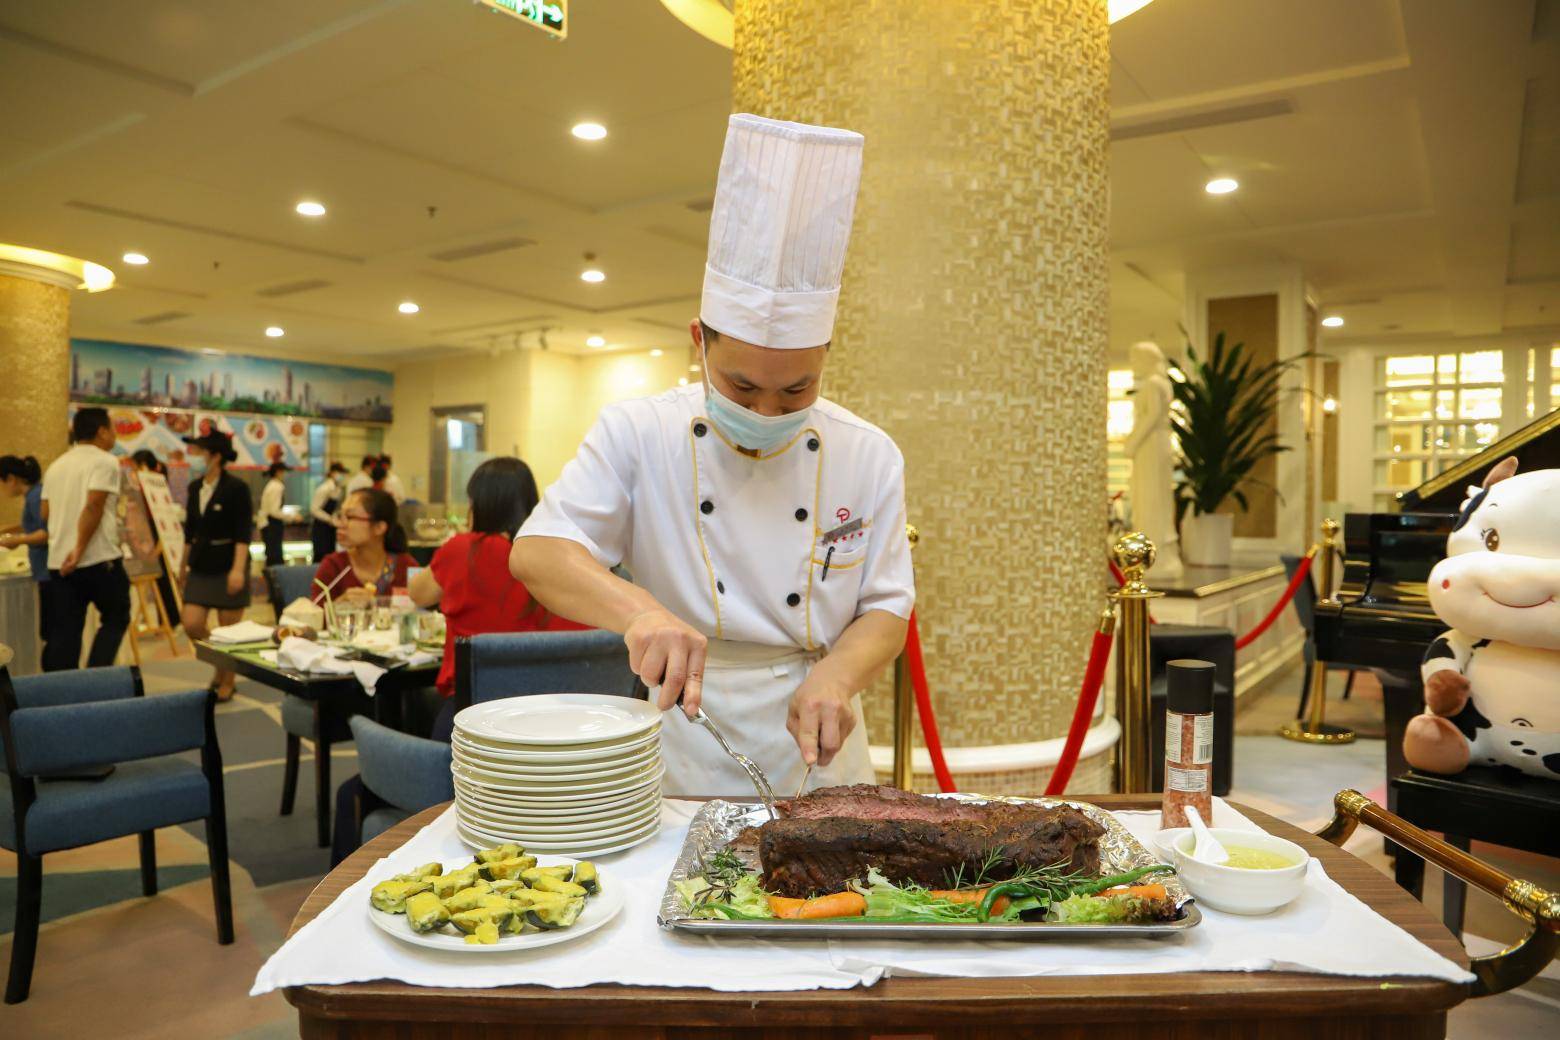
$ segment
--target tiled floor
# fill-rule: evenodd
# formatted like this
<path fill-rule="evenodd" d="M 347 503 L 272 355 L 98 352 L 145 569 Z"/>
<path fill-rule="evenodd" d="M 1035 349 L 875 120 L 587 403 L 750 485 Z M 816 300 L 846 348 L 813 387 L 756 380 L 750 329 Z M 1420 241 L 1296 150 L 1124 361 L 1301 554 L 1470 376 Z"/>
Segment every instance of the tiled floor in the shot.
<path fill-rule="evenodd" d="M 278 993 L 249 999 L 247 991 L 263 959 L 279 944 L 296 909 L 325 868 L 326 855 L 313 845 L 312 780 L 306 757 L 294 815 L 277 817 L 281 745 L 275 694 L 242 682 L 238 700 L 221 709 L 220 726 L 227 771 L 237 942 L 227 947 L 217 946 L 200 827 L 164 829 L 157 840 L 164 891 L 151 899 L 137 896 L 135 841 L 125 839 L 47 857 L 45 917 L 31 1000 L 0 1010 L 0 1037 L 72 1040 L 84 1036 L 127 1038 L 275 1038 L 296 1036 L 296 1016 Z M 1277 677 L 1265 692 L 1241 698 L 1233 798 L 1313 830 L 1329 817 L 1332 794 L 1346 786 L 1381 795 L 1384 746 L 1376 739 L 1334 748 L 1299 745 L 1268 734 L 1293 711 L 1298 673 Z M 1462 1006 L 1451 1015 L 1449 1036 L 1460 1038 L 1560 1035 L 1560 970 L 1553 967 L 1520 991 Z M 1491 900 L 1474 897 L 1468 903 L 1469 946 L 1484 953 L 1517 936 L 1516 920 Z M 204 684 L 204 670 L 187 660 L 149 662 L 146 671 L 149 695 Z M 1560 886 L 1560 864 L 1477 845 L 1474 852 L 1550 888 Z M 1379 704 L 1366 683 L 1337 715 L 1379 726 Z M 0 930 L 9 930 L 15 858 L 0 851 Z M 1380 840 L 1361 830 L 1348 847 L 1385 871 L 1388 867 Z M 336 778 L 351 775 L 350 747 L 334 756 Z M 1440 884 L 1432 871 L 1427 884 L 1428 902 L 1438 913 Z M 0 965 L 9 959 L 10 936 L 0 934 Z"/>

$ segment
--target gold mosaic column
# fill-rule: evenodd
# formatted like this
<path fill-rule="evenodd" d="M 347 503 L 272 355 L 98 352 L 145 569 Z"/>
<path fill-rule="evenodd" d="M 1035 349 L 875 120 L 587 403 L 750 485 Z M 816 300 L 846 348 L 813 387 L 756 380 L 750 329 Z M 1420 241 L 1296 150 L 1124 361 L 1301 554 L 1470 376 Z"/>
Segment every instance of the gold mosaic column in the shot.
<path fill-rule="evenodd" d="M 0 273 L 0 454 L 34 455 L 44 467 L 66 448 L 69 371 L 69 327 L 70 289 L 16 274 Z M 0 497 L 0 528 L 19 522 L 21 500 Z"/>
<path fill-rule="evenodd" d="M 945 743 L 957 747 L 1040 741 L 1065 734 L 1102 599 L 1105 570 L 1106 446 L 1108 35 L 1104 0 L 860 0 L 847 4 L 768 0 L 737 0 L 734 49 L 733 110 L 858 130 L 866 136 L 863 178 L 824 393 L 889 431 L 907 458 L 909 518 L 923 534 L 916 555 L 920 620 Z M 892 713 L 883 685 L 867 700 L 873 743 L 888 743 Z"/>

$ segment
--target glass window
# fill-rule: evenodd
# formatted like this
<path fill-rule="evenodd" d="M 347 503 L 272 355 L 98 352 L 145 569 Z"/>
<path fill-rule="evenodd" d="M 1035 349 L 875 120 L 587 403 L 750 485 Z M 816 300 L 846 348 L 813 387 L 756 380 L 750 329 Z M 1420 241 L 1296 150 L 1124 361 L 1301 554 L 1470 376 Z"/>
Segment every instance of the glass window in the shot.
<path fill-rule="evenodd" d="M 1377 368 L 1373 481 L 1376 506 L 1394 502 L 1397 495 L 1446 470 L 1462 458 L 1485 450 L 1500 437 L 1505 354 L 1500 349 L 1434 354 L 1417 354 L 1380 358 Z M 1560 370 L 1560 348 L 1553 351 L 1556 368 Z"/>

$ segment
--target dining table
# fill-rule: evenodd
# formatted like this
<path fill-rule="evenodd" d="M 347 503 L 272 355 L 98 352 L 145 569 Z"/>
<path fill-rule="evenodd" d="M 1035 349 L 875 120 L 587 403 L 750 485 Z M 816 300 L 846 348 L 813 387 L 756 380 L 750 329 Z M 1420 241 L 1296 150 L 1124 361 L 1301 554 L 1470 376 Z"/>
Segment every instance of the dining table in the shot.
<path fill-rule="evenodd" d="M 404 1040 L 463 1037 L 563 1040 L 623 1040 L 650 1037 L 741 1038 L 755 1040 L 801 1035 L 820 1040 L 990 1040 L 1040 1036 L 1087 1040 L 1138 1038 L 1343 1038 L 1347 1040 L 1438 1040 L 1445 1036 L 1447 1012 L 1471 995 L 1467 984 L 1426 977 L 1365 977 L 1280 971 L 1204 971 L 1151 974 L 995 977 L 889 977 L 865 988 L 746 992 L 604 984 L 559 989 L 530 985 L 477 989 L 422 987 L 389 980 L 336 985 L 298 985 L 283 990 L 297 1010 L 301 1037 Z M 1260 828 L 1302 845 L 1343 889 L 1432 950 L 1465 969 L 1470 962 L 1462 946 L 1433 915 L 1382 872 L 1326 840 L 1243 804 L 1229 803 Z M 429 808 L 370 841 L 326 876 L 305 900 L 293 920 L 289 936 L 301 929 L 374 866 L 441 814 L 448 804 Z M 1160 799 L 1141 795 L 1069 795 L 1112 810 L 1157 810 Z"/>
<path fill-rule="evenodd" d="M 363 686 L 354 675 L 308 673 L 269 662 L 262 655 L 265 650 L 276 650 L 276 644 L 270 641 L 244 644 L 221 644 L 208 641 L 194 641 L 197 659 L 218 668 L 228 670 L 262 685 L 319 704 L 326 710 L 349 704 L 360 705 L 364 698 Z M 403 730 L 407 717 L 405 694 L 432 686 L 437 679 L 443 647 L 433 661 L 392 668 L 379 678 L 372 702 L 372 718 L 384 725 Z"/>

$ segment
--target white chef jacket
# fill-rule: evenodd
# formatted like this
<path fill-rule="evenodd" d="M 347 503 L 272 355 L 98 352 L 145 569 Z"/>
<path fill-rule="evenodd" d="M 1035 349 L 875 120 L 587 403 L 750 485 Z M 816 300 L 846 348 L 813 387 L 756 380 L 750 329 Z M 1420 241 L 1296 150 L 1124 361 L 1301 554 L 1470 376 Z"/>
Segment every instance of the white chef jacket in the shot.
<path fill-rule="evenodd" d="M 855 618 L 875 608 L 908 619 L 914 603 L 914 582 L 905 523 L 903 456 L 886 433 L 826 399 L 818 399 L 807 426 L 793 441 L 758 458 L 741 453 L 705 415 L 703 385 L 690 385 L 657 396 L 608 405 L 557 482 L 550 487 L 517 536 L 554 536 L 581 543 L 604 567 L 621 563 L 663 606 L 711 639 L 809 651 L 826 651 Z"/>
<path fill-rule="evenodd" d="M 273 477 L 263 487 L 259 505 L 258 526 L 264 526 L 272 520 L 286 522 L 283 507 L 285 495 L 285 485 L 281 479 Z"/>

